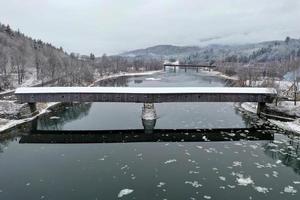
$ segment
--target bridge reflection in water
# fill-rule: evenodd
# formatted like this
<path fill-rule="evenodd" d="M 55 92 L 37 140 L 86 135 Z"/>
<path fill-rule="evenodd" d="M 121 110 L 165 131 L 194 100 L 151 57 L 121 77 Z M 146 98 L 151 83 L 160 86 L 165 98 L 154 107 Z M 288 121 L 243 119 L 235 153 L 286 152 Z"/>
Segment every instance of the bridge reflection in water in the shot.
<path fill-rule="evenodd" d="M 106 130 L 74 131 L 58 131 L 40 130 L 32 131 L 30 134 L 22 136 L 19 142 L 22 143 L 120 143 L 143 142 L 198 142 L 221 141 L 257 140 L 274 140 L 274 134 L 278 130 L 272 130 L 248 128 L 243 129 L 170 129 L 154 129 L 152 133 L 149 133 L 143 129 L 121 130 Z"/>

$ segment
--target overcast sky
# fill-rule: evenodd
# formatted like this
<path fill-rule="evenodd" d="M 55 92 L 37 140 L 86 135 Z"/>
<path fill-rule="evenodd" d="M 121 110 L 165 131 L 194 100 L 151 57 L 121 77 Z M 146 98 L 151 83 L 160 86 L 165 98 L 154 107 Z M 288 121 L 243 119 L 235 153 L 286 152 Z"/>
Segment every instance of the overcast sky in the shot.
<path fill-rule="evenodd" d="M 160 44 L 189 45 L 205 45 L 211 43 L 225 44 L 240 43 L 247 43 L 278 39 L 282 40 L 288 35 L 295 38 L 300 38 L 300 0 L 0 0 L 0 22 L 11 25 L 13 29 L 19 29 L 27 35 L 62 47 L 69 52 L 74 52 L 85 54 L 93 52 L 97 55 L 105 53 L 114 54 L 138 48 L 143 48 Z"/>

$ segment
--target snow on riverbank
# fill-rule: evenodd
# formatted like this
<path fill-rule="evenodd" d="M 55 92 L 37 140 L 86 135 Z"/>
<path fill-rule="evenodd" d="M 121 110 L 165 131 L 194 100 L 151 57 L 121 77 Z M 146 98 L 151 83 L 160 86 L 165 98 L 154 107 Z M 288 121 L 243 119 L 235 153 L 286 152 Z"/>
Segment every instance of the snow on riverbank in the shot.
<path fill-rule="evenodd" d="M 29 122 L 33 120 L 39 116 L 44 114 L 45 113 L 49 112 L 48 109 L 60 103 L 53 102 L 51 103 L 46 103 L 38 105 L 39 114 L 38 114 L 34 116 L 29 118 L 16 120 L 12 120 L 2 119 L 0 117 L 0 133 L 4 131 L 27 122 Z"/>
<path fill-rule="evenodd" d="M 268 119 L 268 121 L 282 129 L 295 133 L 300 134 L 300 119 L 297 119 L 293 121 L 285 122 L 277 120 L 272 119 Z M 295 107 L 293 103 L 294 102 L 281 102 L 278 104 L 282 104 L 284 105 L 279 105 L 277 109 L 275 105 L 271 105 L 270 108 L 277 111 L 280 111 L 286 114 L 292 114 L 290 113 L 298 114 L 295 116 L 300 116 L 300 103 L 299 101 Z M 257 109 L 257 103 L 244 102 L 239 106 L 244 110 L 252 113 L 256 113 Z M 282 111 L 281 109 L 282 107 Z"/>
<path fill-rule="evenodd" d="M 162 72 L 162 70 L 158 70 L 156 71 L 150 71 L 142 72 L 128 73 L 122 72 L 124 73 L 119 73 L 110 75 L 102 76 L 96 79 L 97 80 L 93 82 L 95 83 L 90 84 L 89 87 L 91 87 L 95 85 L 97 83 L 104 80 L 114 78 L 130 76 L 136 76 L 149 75 L 153 75 L 153 74 Z"/>
<path fill-rule="evenodd" d="M 201 72 L 202 74 L 206 74 L 212 76 L 217 76 L 225 79 L 234 80 L 239 80 L 237 76 L 229 76 L 225 74 L 224 74 L 221 72 L 212 70 L 210 71 L 202 69 Z"/>

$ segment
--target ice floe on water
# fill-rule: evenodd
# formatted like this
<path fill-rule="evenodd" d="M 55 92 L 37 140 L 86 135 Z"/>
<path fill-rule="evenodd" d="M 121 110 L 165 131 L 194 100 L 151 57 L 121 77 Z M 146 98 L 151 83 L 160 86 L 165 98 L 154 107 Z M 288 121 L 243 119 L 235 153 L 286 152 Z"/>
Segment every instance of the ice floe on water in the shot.
<path fill-rule="evenodd" d="M 219 179 L 223 181 L 226 181 L 226 178 L 222 176 L 219 176 Z"/>
<path fill-rule="evenodd" d="M 161 182 L 157 185 L 157 187 L 161 187 L 165 185 L 167 183 Z"/>
<path fill-rule="evenodd" d="M 227 185 L 228 187 L 232 189 L 236 187 L 235 185 Z"/>
<path fill-rule="evenodd" d="M 205 199 L 211 199 L 211 196 L 205 195 L 202 197 Z"/>
<path fill-rule="evenodd" d="M 132 194 L 131 193 L 135 190 L 129 189 L 123 189 L 119 192 L 118 197 L 119 198 L 120 198 L 126 195 Z"/>
<path fill-rule="evenodd" d="M 242 166 L 242 162 L 238 161 L 233 161 L 233 165 L 231 166 L 235 167 L 240 166 L 241 167 Z"/>
<path fill-rule="evenodd" d="M 265 187 L 257 186 L 256 186 L 253 188 L 257 191 L 265 194 L 265 193 L 269 192 L 269 189 Z"/>
<path fill-rule="evenodd" d="M 168 164 L 173 163 L 177 161 L 176 159 L 171 159 L 166 161 L 165 160 L 164 164 Z"/>
<path fill-rule="evenodd" d="M 53 116 L 49 118 L 52 120 L 56 120 L 61 118 L 57 116 Z"/>
<path fill-rule="evenodd" d="M 294 184 L 300 184 L 300 181 L 293 181 Z"/>
<path fill-rule="evenodd" d="M 145 80 L 150 81 L 160 81 L 161 79 L 162 78 L 157 78 L 152 77 L 148 78 L 145 78 Z"/>
<path fill-rule="evenodd" d="M 254 182 L 249 175 L 249 177 L 244 177 L 244 175 L 242 174 L 237 174 L 239 173 L 235 174 L 239 177 L 236 178 L 236 180 L 238 184 L 238 185 L 245 186 L 249 185 L 250 184 L 254 184 Z"/>
<path fill-rule="evenodd" d="M 277 178 L 279 174 L 277 171 L 272 171 L 272 176 Z"/>
<path fill-rule="evenodd" d="M 297 192 L 296 188 L 295 190 L 293 186 L 288 186 L 284 188 L 284 192 L 288 193 L 292 193 L 293 194 L 297 193 Z"/>
<path fill-rule="evenodd" d="M 276 163 L 277 164 L 279 164 L 283 162 L 281 160 L 277 160 Z"/>
<path fill-rule="evenodd" d="M 255 164 L 257 168 L 274 168 L 272 167 L 276 168 L 278 166 L 275 164 L 267 163 L 265 164 L 261 164 L 257 162 L 253 163 Z"/>
<path fill-rule="evenodd" d="M 256 145 L 248 145 L 253 149 L 257 149 L 258 146 Z"/>
<path fill-rule="evenodd" d="M 202 183 L 201 185 L 198 181 L 185 181 L 185 184 L 189 184 L 196 188 L 201 187 L 202 187 Z"/>
<path fill-rule="evenodd" d="M 121 170 L 128 169 L 129 169 L 128 165 L 123 165 L 125 166 L 121 167 Z"/>
<path fill-rule="evenodd" d="M 205 141 L 209 141 L 206 136 L 204 136 L 201 138 Z"/>

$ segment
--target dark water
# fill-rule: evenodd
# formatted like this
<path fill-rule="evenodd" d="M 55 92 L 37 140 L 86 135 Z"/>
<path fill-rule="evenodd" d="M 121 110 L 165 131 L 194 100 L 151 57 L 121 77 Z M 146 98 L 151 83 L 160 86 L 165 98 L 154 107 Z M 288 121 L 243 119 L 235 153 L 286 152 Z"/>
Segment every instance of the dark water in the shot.
<path fill-rule="evenodd" d="M 39 119 L 37 124 L 38 130 L 48 130 L 35 133 L 30 133 L 26 127 L 14 130 L 10 133 L 1 136 L 0 151 L 0 199 L 118 199 L 118 195 L 123 199 L 299 199 L 300 185 L 300 163 L 299 138 L 276 130 L 265 121 L 242 113 L 230 103 L 185 103 L 155 104 L 156 110 L 159 117 L 156 122 L 154 133 L 144 133 L 141 118 L 141 104 L 95 103 L 87 104 L 68 105 Z M 130 86 L 224 86 L 224 81 L 214 77 L 209 77 L 204 74 L 191 72 L 185 73 L 173 73 L 172 72 L 149 76 L 122 78 L 101 83 L 101 85 Z M 186 132 L 180 133 L 169 129 L 194 129 L 199 135 Z M 103 132 L 96 130 L 125 130 L 122 132 L 111 131 L 112 136 L 103 136 Z M 91 130 L 92 134 L 84 131 L 69 135 L 68 130 Z M 221 129 L 235 128 L 227 133 L 217 130 Z M 132 136 L 127 129 L 142 129 L 132 131 Z M 49 130 L 61 130 L 51 134 Z M 212 138 L 218 138 L 218 142 L 214 142 Z M 266 134 L 271 137 L 259 137 Z M 129 193 L 123 196 L 121 191 Z M 154 142 L 158 137 L 161 142 Z M 240 140 L 238 141 L 221 141 L 226 140 Z"/>

